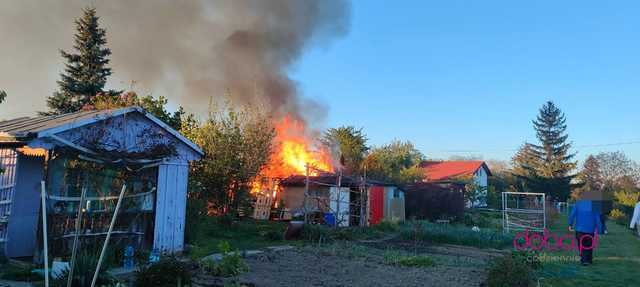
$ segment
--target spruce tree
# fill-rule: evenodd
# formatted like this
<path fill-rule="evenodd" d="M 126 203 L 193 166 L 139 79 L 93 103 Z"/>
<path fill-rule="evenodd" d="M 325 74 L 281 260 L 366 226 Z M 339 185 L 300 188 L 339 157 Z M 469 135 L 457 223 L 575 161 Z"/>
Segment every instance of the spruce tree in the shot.
<path fill-rule="evenodd" d="M 61 73 L 61 79 L 57 82 L 60 89 L 47 99 L 48 112 L 41 114 L 60 114 L 74 112 L 81 109 L 90 102 L 92 98 L 103 91 L 108 76 L 112 74 L 111 69 L 107 66 L 109 62 L 108 57 L 111 53 L 110 49 L 106 48 L 106 31 L 99 26 L 95 8 L 85 8 L 83 16 L 75 21 L 77 32 L 74 37 L 74 53 L 68 53 L 62 50 L 60 51 L 62 56 L 66 61 L 64 73 Z M 114 96 L 118 92 L 110 91 L 106 93 Z"/>
<path fill-rule="evenodd" d="M 571 144 L 567 142 L 568 136 L 566 132 L 567 127 L 565 115 L 562 112 L 554 103 L 549 101 L 540 109 L 539 114 L 533 124 L 539 144 L 529 144 L 527 151 L 528 168 L 535 170 L 535 174 L 521 175 L 528 181 L 531 188 L 535 188 L 537 192 L 543 192 L 555 199 L 564 201 L 570 196 L 572 186 L 571 181 L 575 175 L 571 174 L 576 166 L 576 162 L 572 160 L 576 154 L 570 153 Z"/>

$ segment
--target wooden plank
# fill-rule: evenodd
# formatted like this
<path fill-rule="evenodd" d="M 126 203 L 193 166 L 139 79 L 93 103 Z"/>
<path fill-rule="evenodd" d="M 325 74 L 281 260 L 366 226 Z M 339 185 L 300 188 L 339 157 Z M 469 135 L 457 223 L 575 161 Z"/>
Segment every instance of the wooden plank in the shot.
<path fill-rule="evenodd" d="M 184 244 L 184 237 L 187 189 L 188 179 L 188 165 L 185 163 L 181 164 L 171 163 L 160 165 L 158 179 L 158 191 L 156 205 L 156 217 L 154 237 L 154 247 L 164 251 L 173 252 L 182 251 Z"/>

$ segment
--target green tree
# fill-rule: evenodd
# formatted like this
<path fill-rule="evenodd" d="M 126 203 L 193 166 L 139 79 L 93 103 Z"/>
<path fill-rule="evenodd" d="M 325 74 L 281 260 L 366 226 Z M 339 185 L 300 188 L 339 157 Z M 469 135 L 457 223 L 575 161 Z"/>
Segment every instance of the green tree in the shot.
<path fill-rule="evenodd" d="M 602 194 L 604 190 L 605 183 L 602 174 L 599 162 L 594 156 L 590 155 L 585 161 L 582 169 L 577 177 L 580 182 L 580 187 L 575 189 L 572 194 L 573 199 L 579 199 L 584 195 L 588 193 L 593 196 L 595 196 L 598 198 L 592 197 L 592 199 L 602 199 Z"/>
<path fill-rule="evenodd" d="M 417 181 L 424 178 L 424 174 L 419 165 L 425 158 L 423 154 L 410 142 L 403 142 L 396 140 L 389 144 L 372 148 L 365 160 L 365 166 L 367 177 L 399 184 L 403 184 Z"/>
<path fill-rule="evenodd" d="M 366 136 L 362 131 L 362 129 L 357 129 L 352 126 L 345 126 L 341 127 L 328 129 L 323 135 L 321 142 L 331 150 L 337 149 L 342 162 L 345 174 L 352 174 L 359 173 L 361 165 L 369 148 L 366 144 L 367 140 Z"/>
<path fill-rule="evenodd" d="M 195 124 L 195 117 L 193 114 L 189 114 L 180 106 L 177 111 L 172 113 L 166 110 L 166 106 L 169 101 L 163 96 L 156 98 L 150 95 L 140 97 L 134 91 L 129 91 L 114 97 L 108 94 L 100 93 L 91 99 L 90 103 L 85 105 L 84 109 L 91 109 L 102 110 L 119 108 L 133 106 L 139 106 L 176 130 L 182 131 L 184 124 L 186 128 Z"/>
<path fill-rule="evenodd" d="M 227 104 L 211 111 L 207 120 L 187 133 L 195 143 L 199 145 L 205 153 L 204 159 L 194 164 L 192 173 L 194 181 L 192 187 L 195 192 L 189 196 L 193 199 L 206 200 L 209 206 L 208 210 L 210 214 L 226 214 L 235 212 L 247 206 L 248 195 L 253 181 L 259 172 L 268 161 L 272 150 L 272 142 L 275 136 L 275 130 L 270 119 L 265 112 L 253 107 L 245 107 L 238 110 L 231 108 Z"/>
<path fill-rule="evenodd" d="M 61 114 L 73 112 L 80 110 L 87 104 L 89 104 L 92 98 L 100 93 L 104 93 L 103 89 L 106 83 L 107 79 L 112 73 L 111 69 L 108 67 L 109 61 L 108 57 L 111 53 L 110 49 L 106 48 L 106 31 L 100 27 L 98 22 L 99 18 L 96 14 L 95 8 L 87 8 L 83 10 L 83 16 L 75 21 L 77 33 L 74 36 L 74 46 L 75 52 L 70 53 L 60 50 L 62 56 L 66 62 L 64 71 L 61 75 L 61 79 L 57 82 L 60 89 L 47 99 L 48 112 L 43 112 L 40 114 Z M 113 91 L 107 91 L 108 94 L 115 96 L 119 92 Z"/>
<path fill-rule="evenodd" d="M 571 144 L 567 142 L 568 136 L 566 132 L 567 127 L 564 113 L 552 102 L 549 101 L 540 109 L 539 114 L 533 122 L 538 144 L 526 144 L 514 158 L 514 173 L 524 180 L 526 187 L 533 191 L 542 192 L 558 200 L 566 200 L 570 195 L 572 186 L 571 181 L 574 176 L 572 173 L 576 166 L 576 162 L 572 160 L 576 154 L 570 152 Z"/>

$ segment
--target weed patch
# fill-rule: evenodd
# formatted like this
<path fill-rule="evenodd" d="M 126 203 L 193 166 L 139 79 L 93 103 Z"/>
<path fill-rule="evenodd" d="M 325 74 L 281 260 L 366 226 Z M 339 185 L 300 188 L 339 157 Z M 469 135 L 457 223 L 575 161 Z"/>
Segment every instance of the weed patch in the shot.
<path fill-rule="evenodd" d="M 399 252 L 393 251 L 386 251 L 383 257 L 384 264 L 396 266 L 407 267 L 419 267 L 424 268 L 434 266 L 435 264 L 434 260 L 431 257 L 423 255 L 407 255 Z"/>

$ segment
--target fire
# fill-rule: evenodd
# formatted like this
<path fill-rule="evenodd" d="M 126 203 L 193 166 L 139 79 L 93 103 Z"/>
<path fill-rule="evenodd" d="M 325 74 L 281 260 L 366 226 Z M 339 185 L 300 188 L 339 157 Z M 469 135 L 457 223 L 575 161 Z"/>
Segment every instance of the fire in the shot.
<path fill-rule="evenodd" d="M 276 136 L 274 140 L 274 150 L 270 160 L 260 174 L 258 178 L 285 178 L 292 175 L 302 175 L 306 174 L 307 164 L 310 168 L 309 175 L 316 175 L 320 172 L 329 172 L 333 171 L 331 154 L 326 148 L 314 146 L 314 142 L 305 130 L 305 126 L 301 121 L 293 120 L 289 117 L 286 117 L 275 124 Z M 257 178 L 252 191 L 256 192 L 263 189 L 264 184 Z"/>

